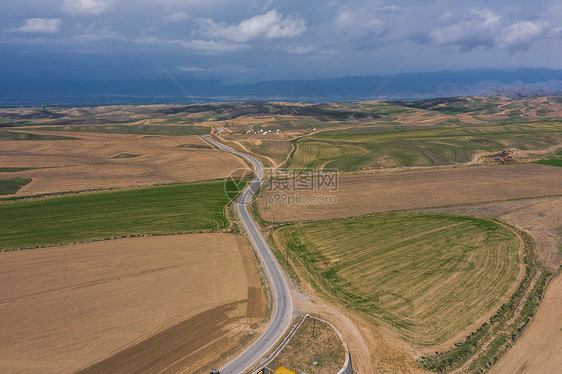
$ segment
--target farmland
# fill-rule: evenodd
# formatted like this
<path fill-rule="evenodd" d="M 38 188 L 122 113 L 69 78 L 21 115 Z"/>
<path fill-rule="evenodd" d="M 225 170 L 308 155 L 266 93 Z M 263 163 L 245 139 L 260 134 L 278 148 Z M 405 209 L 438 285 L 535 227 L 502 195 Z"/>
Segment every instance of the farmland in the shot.
<path fill-rule="evenodd" d="M 463 217 L 431 215 L 387 215 L 340 221 L 322 222 L 298 225 L 280 229 L 278 237 L 283 246 L 289 250 L 293 262 L 321 294 L 373 319 L 383 321 L 397 331 L 401 337 L 418 346 L 436 345 L 455 338 L 501 302 L 512 287 L 520 271 L 519 253 L 521 244 L 510 230 L 490 221 Z"/>
<path fill-rule="evenodd" d="M 201 139 L 195 136 L 152 136 L 117 134 L 79 133 L 75 140 L 56 140 L 2 141 L 0 152 L 0 165 L 3 177 L 32 178 L 32 182 L 19 190 L 15 195 L 20 196 L 99 189 L 140 187 L 158 184 L 181 183 L 226 178 L 233 170 L 247 168 L 243 162 L 234 156 L 212 149 Z M 37 132 L 37 134 L 52 134 L 57 132 Z M 138 155 L 134 158 L 126 157 L 121 155 Z"/>
<path fill-rule="evenodd" d="M 348 157 L 361 154 L 363 150 L 361 147 L 354 145 L 344 145 L 316 142 L 298 143 L 293 159 L 293 161 L 290 165 L 291 168 L 319 168 L 331 161 Z"/>
<path fill-rule="evenodd" d="M 559 152 L 544 159 L 536 161 L 536 163 L 545 165 L 549 165 L 553 166 L 562 167 L 562 151 L 559 151 Z"/>
<path fill-rule="evenodd" d="M 252 255 L 243 237 L 230 234 L 213 233 L 123 239 L 14 252 L 0 253 L 0 280 L 3 289 L 0 299 L 0 373 L 40 372 L 45 374 L 71 373 L 80 370 L 85 373 L 103 372 L 126 373 L 143 371 L 173 373 L 183 370 L 190 373 L 209 373 L 209 365 L 219 366 L 233 351 L 251 340 L 248 334 L 258 332 L 265 315 L 264 294 Z"/>
<path fill-rule="evenodd" d="M 506 149 L 516 150 L 508 161 L 516 163 L 537 159 L 558 145 L 562 141 L 561 108 L 560 102 L 553 98 L 511 100 L 500 98 L 468 98 L 448 98 L 407 102 L 401 101 L 306 105 L 298 104 L 249 103 L 233 104 L 231 116 L 219 115 L 214 118 L 213 125 L 226 129 L 223 138 L 228 141 L 238 142 L 257 156 L 267 156 L 262 159 L 267 165 L 276 166 L 287 160 L 282 166 L 292 168 L 337 168 L 344 171 L 393 168 L 456 165 L 472 162 L 479 163 L 481 155 L 487 155 Z M 251 116 L 241 114 L 251 112 L 256 113 Z M 275 133 L 259 133 L 271 130 Z M 218 105 L 217 110 L 225 110 Z"/>
<path fill-rule="evenodd" d="M 527 267 L 525 279 L 518 290 L 491 321 L 486 328 L 482 328 L 466 340 L 466 346 L 430 358 L 429 362 L 435 358 L 441 365 L 453 357 L 467 356 L 471 350 L 475 357 L 467 362 L 462 369 L 466 371 L 476 372 L 480 368 L 491 368 L 494 373 L 510 373 L 520 371 L 539 372 L 544 373 L 553 372 L 560 358 L 552 352 L 559 352 L 562 346 L 562 341 L 557 334 L 560 318 L 558 305 L 560 298 L 560 277 L 559 273 L 545 292 L 545 288 L 550 278 L 549 273 L 557 272 L 562 262 L 560 223 L 562 219 L 562 197 L 547 197 L 488 203 L 455 206 L 428 209 L 422 211 L 436 213 L 459 214 L 494 218 L 510 224 L 524 231 L 526 240 L 532 250 L 524 257 Z M 528 325 L 525 333 L 521 335 L 523 328 Z M 491 366 L 498 360 L 497 366 Z M 505 356 L 500 358 L 506 352 Z"/>
<path fill-rule="evenodd" d="M 78 132 L 95 133 L 124 134 L 157 135 L 172 136 L 203 135 L 208 134 L 210 130 L 206 127 L 198 126 L 178 126 L 133 124 L 131 125 L 78 125 L 60 126 L 38 127 L 37 130 L 52 131 Z"/>
<path fill-rule="evenodd" d="M 562 172 L 557 167 L 534 164 L 462 167 L 442 169 L 355 174 L 351 173 L 340 173 L 337 191 L 321 191 L 320 194 L 336 196 L 337 204 L 319 204 L 289 205 L 272 202 L 268 197 L 276 192 L 265 189 L 257 203 L 258 211 L 263 219 L 270 222 L 313 220 L 350 217 L 372 213 L 401 210 L 464 204 L 555 195 L 559 195 L 562 182 Z M 299 191 L 302 196 L 315 195 L 319 192 Z"/>
<path fill-rule="evenodd" d="M 227 196 L 225 191 L 224 181 L 174 185 L 132 190 L 93 193 L 18 202 L 7 202 L 0 205 L 0 227 L 2 231 L 1 250 L 70 243 L 87 240 L 96 240 L 133 235 L 164 234 L 182 232 L 217 231 L 228 227 L 229 222 L 225 214 L 225 206 L 234 196 Z M 237 188 L 233 185 L 225 189 L 234 193 Z"/>
<path fill-rule="evenodd" d="M 510 374 L 515 372 L 554 373 L 562 366 L 562 355 L 560 354 L 562 345 L 562 340 L 560 335 L 562 330 L 562 318 L 559 311 L 562 310 L 562 299 L 559 294 L 562 294 L 562 278 L 559 274 L 552 282 L 547 291 L 544 299 L 533 322 L 529 327 L 527 331 L 512 349 L 492 368 L 491 373 L 498 374 Z"/>
<path fill-rule="evenodd" d="M 0 131 L 0 140 L 26 141 L 33 140 L 71 140 L 76 138 L 66 136 L 62 136 L 45 134 L 39 134 L 30 132 L 14 131 Z"/>
<path fill-rule="evenodd" d="M 0 198 L 0 279 L 8 288 L 1 298 L 0 363 L 1 372 L 80 372 L 84 373 L 160 371 L 206 373 L 259 334 L 265 311 L 262 286 L 245 238 L 231 234 L 238 228 L 228 220 L 225 208 L 230 199 L 222 182 L 232 171 L 249 167 L 237 157 L 215 149 L 197 135 L 212 133 L 223 143 L 256 157 L 266 165 L 283 169 L 340 169 L 336 190 L 297 191 L 302 196 L 333 195 L 330 204 L 280 204 L 268 199 L 273 193 L 264 188 L 253 210 L 297 285 L 294 301 L 295 312 L 318 314 L 338 327 L 349 343 L 357 368 L 365 372 L 481 371 L 490 369 L 497 361 L 498 373 L 521 371 L 548 372 L 559 365 L 550 356 L 561 350 L 556 328 L 558 322 L 559 276 L 546 288 L 561 262 L 560 218 L 562 174 L 559 165 L 562 140 L 562 104 L 558 98 L 525 98 L 521 99 L 463 97 L 412 101 L 317 104 L 255 102 L 190 105 L 6 108 L 0 110 L 0 186 L 6 194 Z M 296 348 L 289 356 L 312 353 Z"/>
<path fill-rule="evenodd" d="M 515 100 L 496 98 L 468 98 L 449 98 L 408 102 L 401 101 L 340 104 L 237 103 L 179 106 L 136 106 L 84 108 L 6 109 L 0 116 L 0 122 L 6 135 L 26 138 L 69 136 L 88 133 L 155 135 L 175 137 L 209 133 L 214 128 L 225 129 L 224 139 L 237 142 L 255 154 L 264 156 L 264 162 L 273 166 L 279 165 L 289 157 L 284 166 L 292 168 L 337 168 L 345 170 L 380 169 L 384 168 L 453 165 L 467 163 L 482 155 L 504 149 L 517 149 L 514 159 L 518 162 L 540 158 L 541 154 L 562 141 L 561 119 L 561 103 L 554 98 L 530 98 Z M 258 131 L 281 130 L 266 137 Z"/>
<path fill-rule="evenodd" d="M 291 167 L 315 167 L 338 168 L 342 170 L 370 169 L 396 167 L 433 166 L 460 164 L 470 161 L 478 152 L 491 152 L 498 149 L 515 149 L 533 152 L 547 149 L 562 142 L 562 126 L 560 122 L 540 121 L 531 123 L 495 126 L 452 126 L 445 123 L 436 128 L 422 129 L 403 129 L 398 125 L 390 131 L 383 126 L 375 127 L 352 128 L 348 130 L 327 130 L 308 137 L 303 141 L 297 143 L 297 147 Z M 312 164 L 308 160 L 311 156 L 318 155 L 324 163 Z M 347 150 L 344 152 L 321 152 L 325 148 L 337 150 Z"/>
<path fill-rule="evenodd" d="M 31 178 L 13 177 L 15 178 L 0 178 L 0 195 L 8 195 L 16 193 L 20 188 L 31 182 Z"/>

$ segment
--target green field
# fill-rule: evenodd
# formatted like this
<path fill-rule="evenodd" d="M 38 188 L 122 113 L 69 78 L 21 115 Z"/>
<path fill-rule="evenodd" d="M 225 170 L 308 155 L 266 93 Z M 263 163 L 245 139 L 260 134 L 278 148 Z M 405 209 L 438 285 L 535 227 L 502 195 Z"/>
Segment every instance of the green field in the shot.
<path fill-rule="evenodd" d="M 519 252 L 521 245 L 514 233 L 508 229 L 491 221 L 466 217 L 439 215 L 385 215 L 381 216 L 303 224 L 281 228 L 277 233 L 281 246 L 289 249 L 291 259 L 300 270 L 300 274 L 323 295 L 363 314 L 374 321 L 383 321 L 389 325 L 404 339 L 418 346 L 429 346 L 441 343 L 457 336 L 500 302 L 516 279 L 519 271 Z"/>
<path fill-rule="evenodd" d="M 22 187 L 31 182 L 31 178 L 14 177 L 12 178 L 0 178 L 0 195 L 5 195 L 14 194 Z"/>
<path fill-rule="evenodd" d="M 141 234 L 163 234 L 181 232 L 215 231 L 223 229 L 229 225 L 224 208 L 232 197 L 226 195 L 224 181 L 164 186 L 132 190 L 82 194 L 69 196 L 17 202 L 8 202 L 0 204 L 0 229 L 1 235 L 0 250 L 41 246 Z M 226 190 L 236 192 L 236 186 L 232 183 Z"/>
<path fill-rule="evenodd" d="M 125 159 L 134 158 L 142 156 L 143 155 L 137 154 L 123 153 L 112 157 L 112 159 Z"/>
<path fill-rule="evenodd" d="M 311 168 L 320 168 L 326 163 L 345 158 L 350 156 L 362 154 L 365 150 L 359 146 L 352 144 L 334 144 L 318 142 L 305 142 L 307 143 L 298 144 L 290 167 L 294 169 Z"/>
<path fill-rule="evenodd" d="M 0 131 L 0 140 L 18 140 L 22 141 L 31 140 L 73 140 L 78 139 L 72 137 L 53 135 L 49 135 L 28 133 L 7 131 Z"/>
<path fill-rule="evenodd" d="M 213 148 L 209 145 L 197 144 L 184 144 L 176 146 L 176 148 L 180 148 L 197 149 L 211 149 Z"/>
<path fill-rule="evenodd" d="M 0 167 L 0 173 L 18 172 L 22 171 L 26 171 L 31 170 L 38 169 L 40 168 L 26 167 Z"/>
<path fill-rule="evenodd" d="M 209 134 L 209 127 L 187 125 L 185 126 L 157 125 L 70 125 L 68 126 L 53 126 L 38 128 L 38 130 L 53 131 L 78 132 L 95 133 L 126 134 L 156 135 L 173 136 L 200 135 Z"/>
<path fill-rule="evenodd" d="M 544 150 L 562 142 L 562 125 L 556 121 L 539 121 L 527 123 L 493 124 L 485 126 L 461 126 L 448 122 L 421 129 L 417 127 L 405 127 L 386 123 L 376 126 L 353 127 L 348 129 L 323 131 L 298 142 L 290 167 L 295 168 L 309 167 L 318 168 L 337 168 L 341 170 L 349 170 L 411 166 L 434 166 L 467 163 L 476 152 L 485 151 L 490 152 L 508 148 L 514 148 L 522 150 Z"/>
<path fill-rule="evenodd" d="M 562 151 L 560 151 L 555 154 L 545 159 L 534 162 L 536 163 L 546 165 L 561 167 L 562 167 Z"/>

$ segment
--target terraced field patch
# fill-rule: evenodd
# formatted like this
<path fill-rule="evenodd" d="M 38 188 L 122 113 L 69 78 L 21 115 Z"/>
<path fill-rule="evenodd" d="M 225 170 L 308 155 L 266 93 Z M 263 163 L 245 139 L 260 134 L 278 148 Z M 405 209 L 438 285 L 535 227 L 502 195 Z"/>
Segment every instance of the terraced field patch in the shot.
<path fill-rule="evenodd" d="M 519 273 L 521 243 L 512 231 L 492 221 L 468 217 L 439 215 L 384 215 L 356 219 L 319 222 L 285 227 L 276 232 L 276 236 L 282 246 L 287 248 L 301 275 L 326 297 L 361 313 L 373 321 L 383 321 L 394 329 L 400 337 L 418 346 L 430 346 L 440 344 L 458 336 L 506 299 Z"/>
<path fill-rule="evenodd" d="M 329 162 L 346 157 L 360 155 L 366 152 L 363 148 L 357 145 L 349 144 L 335 144 L 320 142 L 304 142 L 298 144 L 290 167 L 295 169 L 304 168 L 319 168 Z"/>

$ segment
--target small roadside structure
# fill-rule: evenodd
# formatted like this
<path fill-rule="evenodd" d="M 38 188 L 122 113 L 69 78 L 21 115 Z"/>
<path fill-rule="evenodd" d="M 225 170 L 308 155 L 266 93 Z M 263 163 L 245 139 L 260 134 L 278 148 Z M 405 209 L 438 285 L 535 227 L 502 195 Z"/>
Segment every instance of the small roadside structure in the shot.
<path fill-rule="evenodd" d="M 352 371 L 347 345 L 335 327 L 326 321 L 306 314 L 297 325 L 295 330 L 280 347 L 260 374 L 290 374 L 313 373 L 319 371 L 329 373 L 347 373 Z"/>

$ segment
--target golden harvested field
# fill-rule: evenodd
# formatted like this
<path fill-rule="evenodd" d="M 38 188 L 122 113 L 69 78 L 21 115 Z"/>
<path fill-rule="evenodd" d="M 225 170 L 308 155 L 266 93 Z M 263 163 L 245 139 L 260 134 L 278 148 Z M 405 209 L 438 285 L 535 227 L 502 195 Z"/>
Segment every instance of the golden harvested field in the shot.
<path fill-rule="evenodd" d="M 33 133 L 67 135 L 81 139 L 78 140 L 54 140 L 2 141 L 0 149 L 0 167 L 23 167 L 36 169 L 17 172 L 0 173 L 2 177 L 20 177 L 33 178 L 32 182 L 19 190 L 15 196 L 105 188 L 121 188 L 180 182 L 189 182 L 225 178 L 234 170 L 247 167 L 240 159 L 232 155 L 210 148 L 195 148 L 209 145 L 197 136 L 148 136 L 129 134 L 42 132 Z"/>
<path fill-rule="evenodd" d="M 247 333 L 257 330 L 265 315 L 264 295 L 253 257 L 243 237 L 230 234 L 194 234 L 186 235 L 124 239 L 14 252 L 0 253 L 0 326 L 0 373 L 69 373 L 81 369 L 88 373 L 110 373 L 150 372 L 167 373 L 209 371 L 208 364 L 217 362 L 223 354 L 247 340 Z"/>
<path fill-rule="evenodd" d="M 562 276 L 558 275 L 551 283 L 534 319 L 521 338 L 492 369 L 490 373 L 497 374 L 530 373 L 553 374 L 559 373 L 562 366 Z"/>
<path fill-rule="evenodd" d="M 523 245 L 511 230 L 492 221 L 465 217 L 437 215 L 385 215 L 348 220 L 327 221 L 284 227 L 275 233 L 281 247 L 289 249 L 291 259 L 307 281 L 324 296 L 375 321 L 384 321 L 402 338 L 417 346 L 434 346 L 460 337 L 468 329 L 473 329 L 483 322 L 482 318 L 507 300 L 520 273 L 520 251 Z"/>
<path fill-rule="evenodd" d="M 301 195 L 334 195 L 337 199 L 337 204 L 302 204 L 298 205 L 274 204 L 275 200 L 267 198 L 276 191 L 269 192 L 266 187 L 257 204 L 259 212 L 266 221 L 295 221 L 350 217 L 379 212 L 473 203 L 531 197 L 557 195 L 561 194 L 562 178 L 562 168 L 535 164 L 522 164 L 521 165 L 479 166 L 436 169 L 390 173 L 364 174 L 339 174 L 339 189 L 335 192 L 323 191 L 319 192 L 297 191 Z M 294 192 L 282 191 L 289 194 Z"/>

